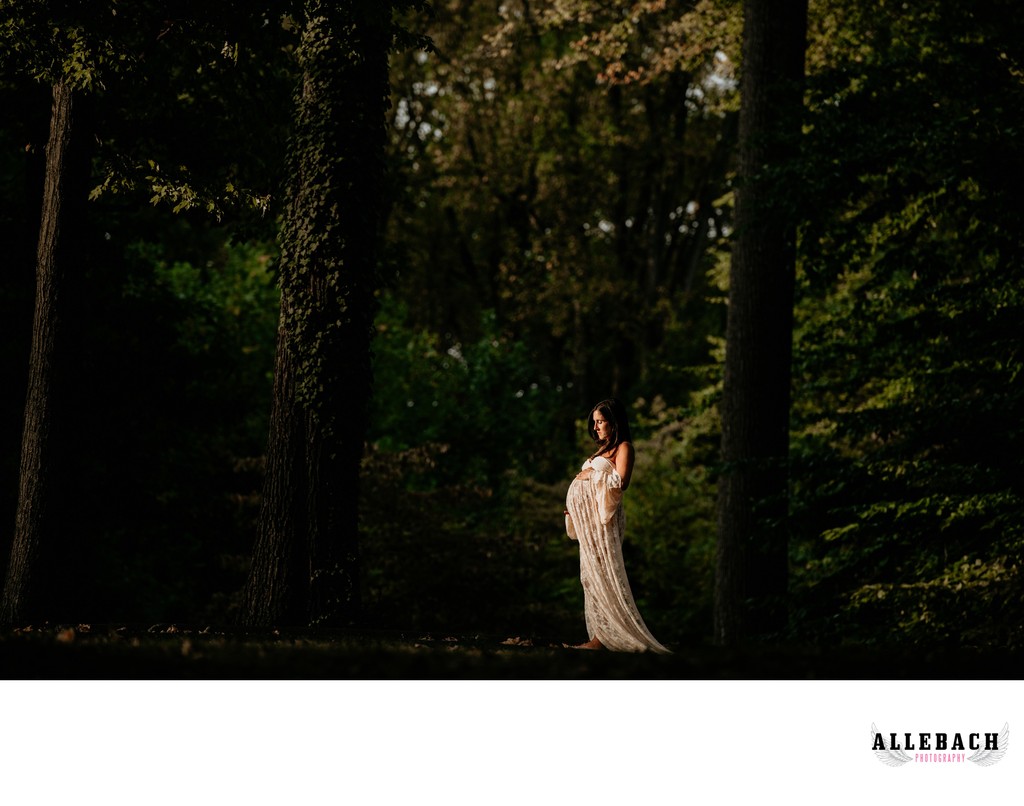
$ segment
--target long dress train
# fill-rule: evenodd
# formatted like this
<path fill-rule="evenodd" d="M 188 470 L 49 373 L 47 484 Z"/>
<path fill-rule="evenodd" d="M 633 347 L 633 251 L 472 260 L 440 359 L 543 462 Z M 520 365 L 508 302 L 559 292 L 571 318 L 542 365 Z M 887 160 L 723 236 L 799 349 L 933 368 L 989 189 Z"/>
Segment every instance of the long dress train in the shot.
<path fill-rule="evenodd" d="M 609 650 L 638 652 L 648 650 L 659 653 L 670 652 L 648 630 L 635 604 L 624 566 L 622 550 L 625 522 L 622 506 L 622 481 L 612 462 L 603 457 L 596 457 L 584 463 L 583 468 L 592 470 L 589 479 L 575 479 L 569 487 L 566 500 L 566 529 L 568 536 L 578 541 L 580 550 L 580 576 L 585 596 L 585 616 L 588 635 L 598 639 Z"/>

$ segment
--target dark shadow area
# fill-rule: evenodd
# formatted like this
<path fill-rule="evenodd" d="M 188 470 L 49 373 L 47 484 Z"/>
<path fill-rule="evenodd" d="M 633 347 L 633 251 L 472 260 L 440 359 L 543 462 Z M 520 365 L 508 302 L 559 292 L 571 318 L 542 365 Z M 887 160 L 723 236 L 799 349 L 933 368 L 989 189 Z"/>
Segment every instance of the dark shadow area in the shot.
<path fill-rule="evenodd" d="M 674 647 L 672 656 L 585 651 L 568 648 L 554 640 L 476 635 L 471 636 L 394 632 L 273 632 L 225 631 L 167 625 L 150 627 L 78 625 L 22 629 L 0 636 L 0 666 L 6 679 L 86 680 L 95 679 L 194 680 L 419 680 L 444 679 L 537 680 L 580 679 L 633 680 L 875 680 L 879 679 L 968 680 L 1016 679 L 1022 676 L 1024 652 L 921 649 L 849 646 L 829 649 L 795 646 L 751 646 L 725 649 L 711 646 Z"/>

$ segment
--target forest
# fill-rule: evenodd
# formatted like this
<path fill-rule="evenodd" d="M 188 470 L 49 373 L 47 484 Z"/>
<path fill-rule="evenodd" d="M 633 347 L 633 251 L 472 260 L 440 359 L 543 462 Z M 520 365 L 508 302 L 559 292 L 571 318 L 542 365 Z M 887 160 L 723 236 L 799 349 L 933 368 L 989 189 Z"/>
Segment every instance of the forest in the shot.
<path fill-rule="evenodd" d="M 0 344 L 0 643 L 6 658 L 33 632 L 81 642 L 88 634 L 272 631 L 304 636 L 410 636 L 420 641 L 549 651 L 586 640 L 577 545 L 565 535 L 565 489 L 593 449 L 586 418 L 596 401 L 615 396 L 628 407 L 637 462 L 625 505 L 625 569 L 646 625 L 678 655 L 750 648 L 963 653 L 1024 651 L 1024 250 L 1018 193 L 1024 185 L 1024 20 L 1011 0 L 495 0 L 0 1 L 0 237 L 5 245 L 0 304 L 7 336 Z M 409 659 L 397 675 L 458 674 Z M 628 659 L 628 674 L 663 675 Z"/>

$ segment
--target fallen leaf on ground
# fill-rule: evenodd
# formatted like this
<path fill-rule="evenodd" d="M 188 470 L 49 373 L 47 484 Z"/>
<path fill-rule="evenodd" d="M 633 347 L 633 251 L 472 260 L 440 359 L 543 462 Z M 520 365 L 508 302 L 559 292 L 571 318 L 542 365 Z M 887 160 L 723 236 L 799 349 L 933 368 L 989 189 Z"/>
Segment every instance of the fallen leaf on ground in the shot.
<path fill-rule="evenodd" d="M 527 638 L 515 637 L 510 637 L 501 642 L 502 645 L 521 646 L 531 646 L 533 645 L 531 640 Z"/>

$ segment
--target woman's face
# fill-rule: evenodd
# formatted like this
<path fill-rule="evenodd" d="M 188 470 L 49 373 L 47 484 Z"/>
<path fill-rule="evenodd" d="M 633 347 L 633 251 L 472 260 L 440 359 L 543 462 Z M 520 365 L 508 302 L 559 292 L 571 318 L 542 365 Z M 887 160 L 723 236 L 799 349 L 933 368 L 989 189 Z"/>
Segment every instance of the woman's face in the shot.
<path fill-rule="evenodd" d="M 605 417 L 600 411 L 595 411 L 593 417 L 594 429 L 597 435 L 599 441 L 605 442 L 609 437 L 611 429 L 609 424 Z"/>

